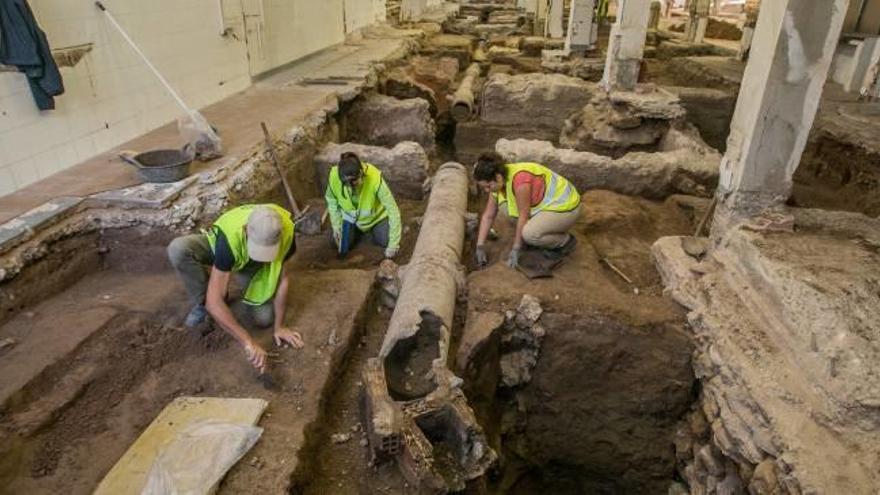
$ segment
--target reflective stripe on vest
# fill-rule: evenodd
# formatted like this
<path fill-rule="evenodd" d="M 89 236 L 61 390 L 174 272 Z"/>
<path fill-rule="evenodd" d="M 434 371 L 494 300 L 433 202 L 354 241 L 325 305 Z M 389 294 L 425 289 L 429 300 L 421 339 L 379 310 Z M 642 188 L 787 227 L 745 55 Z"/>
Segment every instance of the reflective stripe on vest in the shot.
<path fill-rule="evenodd" d="M 241 271 L 251 261 L 248 254 L 245 227 L 252 211 L 258 206 L 266 206 L 278 212 L 281 218 L 282 231 L 280 248 L 275 260 L 269 263 L 263 263 L 251 279 L 243 298 L 245 303 L 252 305 L 262 305 L 269 301 L 275 294 L 283 268 L 284 261 L 293 241 L 295 226 L 288 211 L 274 204 L 264 205 L 245 205 L 231 209 L 219 217 L 209 231 L 205 232 L 212 252 L 216 249 L 217 230 L 222 231 L 226 238 L 234 258 L 233 271 Z"/>
<path fill-rule="evenodd" d="M 507 201 L 509 216 L 514 218 L 520 216 L 513 191 L 513 177 L 520 172 L 525 172 L 544 178 L 544 194 L 540 203 L 530 208 L 530 215 L 533 216 L 541 211 L 562 212 L 571 211 L 580 204 L 580 196 L 577 190 L 568 180 L 544 166 L 536 163 L 515 163 L 507 165 L 507 175 L 505 179 L 505 193 L 494 193 L 496 201 L 499 205 Z"/>
<path fill-rule="evenodd" d="M 387 217 L 387 213 L 384 207 L 378 199 L 378 192 L 383 182 L 381 171 L 372 164 L 362 162 L 364 173 L 360 193 L 358 197 L 358 207 L 354 205 L 350 187 L 342 183 L 337 166 L 332 167 L 328 180 L 330 189 L 340 206 L 343 219 L 354 224 L 361 230 L 367 231 Z"/>

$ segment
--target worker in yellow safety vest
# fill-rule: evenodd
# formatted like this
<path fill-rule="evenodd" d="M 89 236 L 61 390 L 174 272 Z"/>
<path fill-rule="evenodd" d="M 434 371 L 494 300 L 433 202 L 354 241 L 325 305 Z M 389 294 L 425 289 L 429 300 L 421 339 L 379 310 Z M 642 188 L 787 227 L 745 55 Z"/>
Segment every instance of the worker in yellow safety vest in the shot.
<path fill-rule="evenodd" d="M 288 211 L 274 204 L 238 206 L 222 214 L 207 231 L 175 238 L 168 247 L 169 259 L 183 282 L 193 306 L 186 318 L 185 325 L 193 327 L 205 321 L 208 315 L 243 346 L 250 362 L 261 373 L 265 370 L 267 353 L 250 335 L 233 313 L 226 301 L 229 282 L 233 273 L 239 276 L 243 290 L 243 304 L 249 308 L 254 322 L 261 327 L 267 327 L 274 324 L 274 340 L 277 346 L 289 344 L 296 348 L 303 347 L 302 336 L 284 325 L 289 278 L 283 263 L 295 253 L 294 224 Z M 209 274 L 204 269 L 211 266 Z"/>
<path fill-rule="evenodd" d="M 518 266 L 520 253 L 525 245 L 542 249 L 546 258 L 557 259 L 572 253 L 576 245 L 576 238 L 568 231 L 573 227 L 580 215 L 580 194 L 568 180 L 544 166 L 536 163 L 506 163 L 500 155 L 493 152 L 479 156 L 474 168 L 474 177 L 479 187 L 489 195 L 480 223 L 475 254 L 477 266 L 481 268 L 489 264 L 484 245 L 500 207 L 505 206 L 509 218 L 517 220 L 513 244 L 508 257 L 508 266 L 514 267 Z"/>
<path fill-rule="evenodd" d="M 340 156 L 339 163 L 330 170 L 325 196 L 332 228 L 333 237 L 339 256 L 343 257 L 351 250 L 362 235 L 369 234 L 374 244 L 384 248 L 385 258 L 394 258 L 399 251 L 401 239 L 401 217 L 397 204 L 391 191 L 378 168 L 371 164 L 361 161 L 356 153 L 346 152 Z"/>

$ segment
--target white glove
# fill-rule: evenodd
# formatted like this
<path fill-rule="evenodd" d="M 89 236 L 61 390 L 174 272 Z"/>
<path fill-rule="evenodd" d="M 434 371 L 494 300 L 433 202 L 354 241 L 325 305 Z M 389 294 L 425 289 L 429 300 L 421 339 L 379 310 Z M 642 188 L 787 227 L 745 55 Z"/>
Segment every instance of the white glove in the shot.
<path fill-rule="evenodd" d="M 399 251 L 399 247 L 387 247 L 385 251 L 385 257 L 388 259 L 392 259 L 396 257 Z"/>
<path fill-rule="evenodd" d="M 340 245 L 341 239 L 341 232 L 338 230 L 334 230 L 333 233 L 333 238 L 337 247 L 341 246 Z"/>

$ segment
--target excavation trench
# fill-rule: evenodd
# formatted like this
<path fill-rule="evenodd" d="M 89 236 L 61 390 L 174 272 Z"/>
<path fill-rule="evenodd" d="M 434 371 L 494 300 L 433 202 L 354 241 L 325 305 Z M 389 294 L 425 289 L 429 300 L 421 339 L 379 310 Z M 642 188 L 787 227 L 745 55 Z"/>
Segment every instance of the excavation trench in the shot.
<path fill-rule="evenodd" d="M 1 299 L 0 331 L 25 343 L 34 328 L 50 338 L 3 352 L 0 359 L 23 364 L 51 354 L 61 357 L 0 401 L 0 493 L 89 493 L 165 405 L 182 395 L 264 398 L 271 405 L 259 424 L 266 430 L 258 445 L 227 475 L 220 492 L 369 493 L 416 493 L 422 488 L 403 475 L 393 461 L 371 458 L 361 408 L 364 365 L 381 351 L 392 317 L 372 282 L 382 251 L 362 245 L 344 261 L 336 260 L 324 236 L 300 237 L 293 265 L 290 324 L 305 334 L 305 351 L 281 350 L 275 359 L 271 383 L 260 382 L 242 356 L 240 347 L 221 331 L 191 332 L 179 326 L 188 308 L 182 287 L 166 262 L 165 247 L 174 234 L 161 229 L 135 228 L 69 235 L 47 245 L 48 255 L 3 287 L 16 297 Z M 575 228 L 579 249 L 547 280 L 530 282 L 504 265 L 512 227 L 499 219 L 499 240 L 487 246 L 492 264 L 486 271 L 464 271 L 452 317 L 442 324 L 424 314 L 424 328 L 386 355 L 389 363 L 409 363 L 385 369 L 391 397 L 399 401 L 415 401 L 435 391 L 434 384 L 417 382 L 437 358 L 447 355 L 445 366 L 464 380 L 462 402 L 468 404 L 497 459 L 481 476 L 468 480 L 465 490 L 476 493 L 664 492 L 674 475 L 672 430 L 694 399 L 684 313 L 664 296 L 648 250 L 660 236 L 689 234 L 705 206 L 697 200 L 662 199 L 672 192 L 664 189 L 654 201 L 598 190 L 583 186 L 584 216 Z M 339 153 L 350 149 L 383 168 L 387 182 L 398 193 L 404 219 L 404 243 L 399 262 L 406 265 L 421 227 L 423 183 L 448 157 L 469 165 L 468 152 L 453 148 L 460 130 L 484 140 L 511 129 L 475 120 L 454 124 L 448 106 L 376 100 L 355 102 L 338 117 L 341 144 L 314 150 L 318 185 Z M 461 427 L 461 411 L 445 407 L 416 417 L 415 424 L 430 445 L 440 472 L 455 473 L 464 441 L 449 433 Z M 542 306 L 540 346 L 505 323 L 505 313 L 518 307 L 524 294 L 534 296 Z M 472 223 L 459 260 L 471 270 Z M 391 108 L 401 118 L 376 119 L 370 109 Z M 450 82 L 440 73 L 432 75 L 442 97 Z M 255 331 L 260 342 L 271 347 L 271 331 Z M 468 211 L 479 212 L 483 199 L 470 196 Z M 450 344 L 443 354 L 430 345 L 443 337 Z M 390 134 L 374 134 L 376 123 L 390 123 Z M 293 171 L 296 176 L 314 176 L 310 159 L 305 170 Z M 529 110 L 511 102 L 512 119 Z M 632 278 L 630 284 L 608 267 L 612 265 Z M 552 125 L 558 135 L 563 125 L 558 115 Z M 536 137 L 515 133 L 496 137 Z M 616 153 L 598 158 L 603 165 Z"/>

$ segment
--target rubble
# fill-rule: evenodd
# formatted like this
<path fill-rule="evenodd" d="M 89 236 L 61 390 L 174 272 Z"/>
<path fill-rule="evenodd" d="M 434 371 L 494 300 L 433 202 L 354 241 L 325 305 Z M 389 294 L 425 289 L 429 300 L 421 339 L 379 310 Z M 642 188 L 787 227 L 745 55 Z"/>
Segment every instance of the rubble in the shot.
<path fill-rule="evenodd" d="M 566 121 L 560 137 L 560 144 L 564 147 L 582 151 L 588 151 L 614 157 L 618 157 L 630 151 L 655 151 L 661 141 L 672 125 L 682 122 L 685 112 L 677 97 L 663 89 L 642 86 L 635 91 L 617 91 L 596 94 L 581 111 Z"/>
<path fill-rule="evenodd" d="M 522 299 L 516 311 L 506 315 L 500 342 L 500 354 L 501 386 L 511 388 L 521 386 L 531 381 L 531 374 L 538 361 L 541 345 L 545 332 L 538 322 L 543 312 L 539 301 L 533 296 L 526 294 Z"/>
<path fill-rule="evenodd" d="M 331 435 L 331 439 L 334 444 L 341 444 L 346 443 L 351 439 L 352 435 L 347 432 L 342 433 L 336 433 Z"/>
<path fill-rule="evenodd" d="M 470 65 L 472 53 L 476 45 L 476 38 L 471 36 L 452 34 L 439 34 L 428 38 L 421 50 L 422 54 L 434 57 L 450 57 L 458 59 L 459 67 L 466 67 Z"/>

